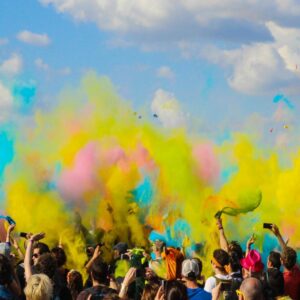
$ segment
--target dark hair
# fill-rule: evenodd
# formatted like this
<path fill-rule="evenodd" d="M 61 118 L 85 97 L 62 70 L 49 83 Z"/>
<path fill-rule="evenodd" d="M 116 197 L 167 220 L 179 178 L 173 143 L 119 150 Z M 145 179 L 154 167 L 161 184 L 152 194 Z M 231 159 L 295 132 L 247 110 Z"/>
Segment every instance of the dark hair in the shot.
<path fill-rule="evenodd" d="M 42 254 L 38 259 L 35 269 L 38 274 L 41 273 L 47 275 L 51 280 L 55 274 L 57 267 L 56 261 L 54 257 L 49 253 L 44 253 L 46 254 Z"/>
<path fill-rule="evenodd" d="M 269 255 L 268 260 L 272 265 L 273 269 L 274 268 L 280 269 L 281 265 L 281 257 L 279 252 L 271 251 Z"/>
<path fill-rule="evenodd" d="M 41 255 L 45 253 L 50 253 L 50 251 L 48 245 L 44 243 L 40 242 L 37 242 L 39 243 L 35 243 L 33 246 L 33 249 L 39 249 L 39 254 Z"/>
<path fill-rule="evenodd" d="M 235 252 L 230 252 L 229 255 L 229 262 L 232 272 L 237 272 L 241 270 L 240 260 L 238 254 Z"/>
<path fill-rule="evenodd" d="M 5 285 L 11 283 L 12 279 L 12 268 L 9 260 L 5 255 L 1 254 L 0 255 L 0 283 L 1 285 Z"/>
<path fill-rule="evenodd" d="M 159 288 L 159 285 L 155 283 L 151 283 L 153 284 L 146 284 L 144 287 L 142 295 L 141 300 L 154 300 L 156 295 Z"/>
<path fill-rule="evenodd" d="M 217 249 L 213 252 L 213 256 L 219 264 L 223 267 L 229 264 L 229 254 L 225 251 L 221 249 Z"/>
<path fill-rule="evenodd" d="M 168 300 L 188 300 L 187 291 L 187 289 L 185 285 L 179 281 L 175 280 L 171 280 L 173 281 L 167 281 L 165 292 L 165 299 Z"/>
<path fill-rule="evenodd" d="M 229 256 L 232 252 L 236 253 L 237 256 L 239 260 L 243 258 L 243 252 L 242 248 L 238 242 L 236 241 L 231 241 L 228 246 L 229 250 L 228 248 Z"/>
<path fill-rule="evenodd" d="M 58 247 L 56 247 L 52 249 L 51 252 L 54 256 L 56 260 L 57 264 L 57 267 L 61 267 L 66 263 L 67 259 L 65 252 L 62 248 Z"/>
<path fill-rule="evenodd" d="M 293 248 L 289 247 L 285 247 L 285 248 L 282 253 L 282 257 L 283 265 L 287 268 L 285 269 L 291 270 L 294 266 L 296 264 L 297 258 L 297 254 L 295 250 Z"/>
<path fill-rule="evenodd" d="M 68 275 L 68 287 L 71 293 L 73 299 L 77 299 L 77 297 L 79 294 L 83 289 L 83 281 L 81 273 L 80 273 L 77 271 L 71 271 Z"/>
<path fill-rule="evenodd" d="M 118 295 L 119 294 L 113 293 L 107 293 L 109 294 L 105 294 L 102 299 L 105 300 L 116 300 L 120 299 Z M 95 299 L 93 295 L 91 298 L 91 300 L 97 299 L 96 298 Z"/>
<path fill-rule="evenodd" d="M 272 269 L 268 269 L 266 273 L 266 280 L 267 284 L 271 291 L 272 295 L 273 298 L 284 295 L 284 278 L 282 273 L 279 269 L 273 268 Z"/>
<path fill-rule="evenodd" d="M 108 273 L 108 265 L 102 261 L 100 257 L 97 257 L 92 264 L 91 268 L 91 272 L 92 278 L 96 281 L 100 283 L 106 284 L 107 283 Z"/>

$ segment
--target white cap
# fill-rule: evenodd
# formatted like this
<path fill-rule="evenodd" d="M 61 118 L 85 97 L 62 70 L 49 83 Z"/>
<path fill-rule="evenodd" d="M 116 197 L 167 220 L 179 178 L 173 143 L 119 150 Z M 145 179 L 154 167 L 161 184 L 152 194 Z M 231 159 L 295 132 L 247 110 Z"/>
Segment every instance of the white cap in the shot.
<path fill-rule="evenodd" d="M 189 278 L 196 278 L 199 274 L 199 268 L 198 263 L 196 260 L 192 259 L 187 259 L 183 261 L 182 266 L 182 276 Z"/>

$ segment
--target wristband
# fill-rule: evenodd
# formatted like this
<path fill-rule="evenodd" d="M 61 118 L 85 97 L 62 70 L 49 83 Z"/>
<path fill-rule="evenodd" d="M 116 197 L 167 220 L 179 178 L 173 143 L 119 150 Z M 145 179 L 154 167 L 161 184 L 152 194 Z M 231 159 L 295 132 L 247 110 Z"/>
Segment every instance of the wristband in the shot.
<path fill-rule="evenodd" d="M 219 230 L 223 230 L 223 227 L 218 227 Z"/>

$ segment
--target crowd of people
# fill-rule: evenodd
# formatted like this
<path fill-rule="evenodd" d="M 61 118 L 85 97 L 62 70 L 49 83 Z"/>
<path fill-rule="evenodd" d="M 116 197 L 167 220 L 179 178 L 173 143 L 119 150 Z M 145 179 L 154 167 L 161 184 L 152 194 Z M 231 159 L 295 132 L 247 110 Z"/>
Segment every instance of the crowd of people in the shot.
<path fill-rule="evenodd" d="M 248 240 L 245 252 L 237 241 L 227 241 L 221 218 L 217 218 L 217 229 L 219 236 L 220 247 L 201 259 L 211 260 L 211 276 L 205 279 L 202 273 L 202 260 L 198 257 L 187 257 L 184 249 L 168 247 L 162 240 L 153 240 L 150 249 L 145 249 L 129 247 L 125 242 L 117 241 L 111 250 L 112 256 L 111 261 L 104 261 L 101 250 L 103 246 L 100 242 L 88 248 L 86 262 L 81 270 L 66 269 L 67 257 L 63 245 L 59 245 L 51 249 L 43 240 L 45 233 L 29 234 L 24 235 L 26 247 L 24 252 L 19 246 L 18 241 L 11 235 L 17 225 L 13 224 L 8 225 L 6 240 L 0 243 L 0 300 L 24 299 L 31 300 L 76 300 L 113 299 L 156 300 L 217 300 L 227 299 L 262 300 L 287 299 L 300 300 L 300 272 L 297 262 L 297 252 L 284 241 L 278 228 L 274 223 L 269 227 L 278 240 L 282 252 L 270 251 L 265 265 L 258 250 L 252 249 L 255 242 L 254 235 Z M 127 266 L 126 273 L 120 275 L 116 270 L 120 264 Z"/>

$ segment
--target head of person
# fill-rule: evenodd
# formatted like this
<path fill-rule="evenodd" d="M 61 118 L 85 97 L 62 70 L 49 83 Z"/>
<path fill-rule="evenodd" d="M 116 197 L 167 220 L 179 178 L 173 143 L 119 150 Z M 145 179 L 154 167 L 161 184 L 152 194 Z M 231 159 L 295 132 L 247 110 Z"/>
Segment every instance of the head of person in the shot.
<path fill-rule="evenodd" d="M 13 277 L 13 273 L 11 265 L 9 260 L 5 255 L 1 254 L 0 255 L 0 285 L 7 285 L 11 283 Z"/>
<path fill-rule="evenodd" d="M 78 295 L 83 289 L 83 279 L 81 273 L 75 270 L 70 270 L 67 275 L 67 281 L 68 287 L 74 299 L 75 298 L 76 300 L 76 295 Z"/>
<path fill-rule="evenodd" d="M 44 243 L 40 242 L 33 244 L 33 251 L 32 258 L 34 266 L 36 264 L 38 259 L 41 255 L 46 253 L 50 253 L 50 251 L 48 245 Z"/>
<path fill-rule="evenodd" d="M 199 266 L 197 260 L 193 259 L 185 259 L 182 264 L 182 268 L 181 270 L 182 276 L 185 281 L 196 281 L 200 274 Z"/>
<path fill-rule="evenodd" d="M 236 272 L 241 271 L 240 257 L 239 256 L 236 252 L 230 252 L 229 255 L 229 259 L 230 271 L 232 272 Z"/>
<path fill-rule="evenodd" d="M 241 259 L 240 262 L 243 272 L 243 277 L 246 278 L 251 277 L 255 277 L 259 279 L 261 278 L 264 267 L 264 265 L 262 261 L 260 253 L 256 250 L 250 250 L 245 258 Z"/>
<path fill-rule="evenodd" d="M 238 291 L 239 296 L 239 300 L 263 300 L 263 288 L 261 283 L 257 278 L 249 277 L 251 278 L 246 278 L 242 283 L 239 290 Z"/>
<path fill-rule="evenodd" d="M 141 300 L 154 300 L 156 295 L 159 288 L 159 285 L 155 283 L 150 283 L 152 284 L 146 284 L 144 287 L 142 295 Z"/>
<path fill-rule="evenodd" d="M 114 259 L 116 259 L 120 258 L 121 255 L 126 253 L 128 248 L 128 245 L 126 243 L 120 242 L 116 244 L 113 248 L 113 255 Z"/>
<path fill-rule="evenodd" d="M 285 248 L 282 252 L 281 257 L 283 266 L 288 270 L 291 270 L 295 265 L 297 261 L 297 254 L 295 250 L 293 248 L 289 247 L 285 247 Z"/>
<path fill-rule="evenodd" d="M 48 276 L 49 278 L 53 278 L 55 274 L 57 268 L 56 259 L 49 253 L 44 253 L 37 259 L 37 263 L 35 265 L 35 269 L 38 274 L 44 274 Z"/>
<path fill-rule="evenodd" d="M 215 251 L 214 249 L 213 256 L 211 262 L 213 268 L 215 272 L 216 273 L 220 273 L 225 274 L 229 272 L 229 254 L 225 251 L 221 249 L 216 249 Z"/>
<path fill-rule="evenodd" d="M 43 274 L 35 274 L 30 277 L 24 290 L 25 296 L 26 296 L 26 300 L 48 300 L 52 299 L 53 293 L 53 286 L 51 281 L 47 275 Z"/>
<path fill-rule="evenodd" d="M 67 258 L 64 250 L 60 247 L 54 247 L 51 251 L 51 253 L 54 257 L 56 259 L 57 267 L 59 268 L 65 265 L 65 264 L 67 260 Z"/>
<path fill-rule="evenodd" d="M 97 257 L 92 264 L 90 273 L 93 283 L 106 284 L 107 284 L 108 277 L 109 273 L 108 265 L 102 261 L 103 260 L 99 257 Z"/>
<path fill-rule="evenodd" d="M 267 266 L 269 268 L 273 268 L 280 269 L 281 265 L 281 257 L 280 253 L 275 251 L 271 251 L 268 257 Z"/>
<path fill-rule="evenodd" d="M 199 271 L 198 279 L 204 279 L 201 277 L 203 266 L 201 259 L 197 257 L 195 257 L 192 259 L 196 261 L 198 265 Z"/>
<path fill-rule="evenodd" d="M 284 290 L 284 278 L 282 273 L 279 269 L 275 268 L 272 268 L 268 269 L 265 276 L 265 280 L 268 287 L 271 293 L 271 296 L 274 298 L 279 296 L 283 296 L 285 291 Z"/>
<path fill-rule="evenodd" d="M 228 251 L 230 256 L 233 253 L 235 253 L 238 258 L 241 259 L 243 258 L 243 252 L 242 248 L 238 242 L 236 241 L 231 241 L 228 246 Z"/>
<path fill-rule="evenodd" d="M 1 242 L 0 245 L 0 254 L 5 255 L 7 257 L 9 257 L 10 253 L 10 246 L 9 244 L 5 242 Z"/>
<path fill-rule="evenodd" d="M 187 291 L 187 289 L 185 285 L 179 281 L 175 280 L 171 280 L 173 281 L 166 281 L 165 289 L 164 294 L 165 292 L 165 300 L 188 300 Z"/>

